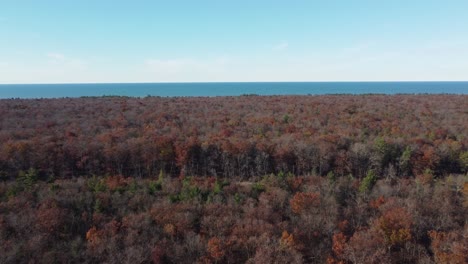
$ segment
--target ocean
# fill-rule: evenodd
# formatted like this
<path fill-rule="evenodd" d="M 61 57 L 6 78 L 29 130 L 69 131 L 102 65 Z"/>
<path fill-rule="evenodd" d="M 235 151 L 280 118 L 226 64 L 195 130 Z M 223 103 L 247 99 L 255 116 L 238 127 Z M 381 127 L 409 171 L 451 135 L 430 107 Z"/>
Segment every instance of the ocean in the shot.
<path fill-rule="evenodd" d="M 157 96 L 167 97 L 186 96 L 223 96 L 254 95 L 312 95 L 335 94 L 468 94 L 468 82 L 224 82 L 220 83 L 125 83 L 83 84 L 0 84 L 0 98 L 52 98 L 98 96 L 125 96 L 134 97 Z"/>

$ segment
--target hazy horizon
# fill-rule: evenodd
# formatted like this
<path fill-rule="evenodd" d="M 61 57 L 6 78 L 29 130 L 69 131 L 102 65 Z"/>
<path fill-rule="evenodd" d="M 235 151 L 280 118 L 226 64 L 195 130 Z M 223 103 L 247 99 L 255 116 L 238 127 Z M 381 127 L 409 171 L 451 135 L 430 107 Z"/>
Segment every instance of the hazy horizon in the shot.
<path fill-rule="evenodd" d="M 231 83 L 270 83 L 274 84 L 279 83 L 468 83 L 468 80 L 431 80 L 427 81 L 423 80 L 412 80 L 408 81 L 402 80 L 395 80 L 363 81 L 358 80 L 354 81 L 349 81 L 345 80 L 341 81 L 324 81 L 318 80 L 320 81 L 178 81 L 156 82 L 55 82 L 33 83 L 0 83 L 0 85 L 6 86 L 9 85 L 71 85 L 78 84 L 76 85 L 95 84 L 200 84 Z"/>

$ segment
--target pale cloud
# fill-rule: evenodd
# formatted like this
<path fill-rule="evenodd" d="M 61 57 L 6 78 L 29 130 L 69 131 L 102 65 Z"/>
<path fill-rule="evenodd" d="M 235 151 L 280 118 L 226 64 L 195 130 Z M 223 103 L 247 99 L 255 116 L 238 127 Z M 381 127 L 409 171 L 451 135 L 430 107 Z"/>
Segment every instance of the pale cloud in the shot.
<path fill-rule="evenodd" d="M 341 53 L 348 54 L 357 54 L 365 52 L 368 52 L 370 49 L 375 47 L 376 45 L 377 44 L 373 41 L 367 41 L 365 42 L 360 42 L 348 47 L 343 48 L 341 51 Z"/>
<path fill-rule="evenodd" d="M 187 58 L 165 59 L 149 59 L 145 61 L 146 71 L 157 81 L 166 81 L 170 82 L 175 81 L 196 81 L 201 78 L 210 79 L 217 79 L 225 73 L 228 66 L 230 65 L 231 61 L 228 57 L 219 57 L 211 59 L 199 59 Z"/>
<path fill-rule="evenodd" d="M 59 53 L 52 52 L 48 53 L 46 55 L 48 58 L 56 60 L 61 61 L 65 60 L 66 58 L 63 54 Z"/>
<path fill-rule="evenodd" d="M 203 63 L 192 59 L 170 59 L 166 60 L 154 59 L 150 59 L 146 61 L 146 65 L 148 66 L 149 70 L 156 73 L 173 74 L 189 71 L 195 71 L 200 69 L 204 67 Z"/>
<path fill-rule="evenodd" d="M 285 41 L 284 41 L 280 43 L 279 43 L 271 48 L 273 49 L 271 50 L 277 51 L 281 51 L 287 49 L 289 45 L 289 43 Z"/>
<path fill-rule="evenodd" d="M 457 40 L 453 41 L 439 40 L 438 41 L 430 42 L 422 44 L 418 47 L 418 49 L 424 52 L 443 52 L 452 51 L 450 52 L 457 51 L 458 49 L 462 49 L 466 51 L 466 41 Z"/>
<path fill-rule="evenodd" d="M 204 81 L 365 81 L 406 80 L 410 81 L 417 80 L 467 80 L 468 67 L 466 63 L 467 55 L 461 56 L 464 52 L 457 52 L 459 58 L 450 57 L 448 51 L 439 54 L 420 51 L 415 53 L 412 49 L 392 48 L 373 42 L 353 44 L 339 51 L 319 51 L 308 54 L 282 56 L 266 59 L 262 57 L 239 57 L 226 59 L 210 60 L 184 59 L 152 60 L 146 61 L 147 73 L 145 77 L 147 81 L 189 82 Z"/>
<path fill-rule="evenodd" d="M 362 41 L 337 49 L 311 50 L 307 53 L 279 52 L 269 52 L 274 56 L 235 54 L 231 56 L 185 57 L 154 58 L 133 62 L 115 60 L 114 66 L 93 59 L 89 62 L 69 54 L 53 51 L 43 54 L 39 61 L 28 61 L 26 55 L 21 59 L 12 59 L 0 61 L 0 83 L 48 83 L 81 82 L 208 82 L 243 81 L 353 81 L 444 80 L 468 80 L 468 48 L 467 42 L 459 43 L 441 43 L 422 42 L 404 46 L 391 45 L 384 43 Z M 288 42 L 276 44 L 276 50 L 288 49 Z"/>
<path fill-rule="evenodd" d="M 86 67 L 87 63 L 83 60 L 79 58 L 73 58 L 63 55 L 65 54 L 54 52 L 50 52 L 46 54 L 47 58 L 49 58 L 49 64 L 52 64 L 57 66 L 69 68 L 74 69 L 82 69 Z"/>
<path fill-rule="evenodd" d="M 90 70 L 87 63 L 83 59 L 69 57 L 63 54 L 55 52 L 51 52 L 43 55 L 42 59 L 38 60 L 32 60 L 28 61 L 17 59 L 19 60 L 8 62 L 0 62 L 0 83 L 58 83 L 81 82 L 87 82 L 89 78 Z"/>

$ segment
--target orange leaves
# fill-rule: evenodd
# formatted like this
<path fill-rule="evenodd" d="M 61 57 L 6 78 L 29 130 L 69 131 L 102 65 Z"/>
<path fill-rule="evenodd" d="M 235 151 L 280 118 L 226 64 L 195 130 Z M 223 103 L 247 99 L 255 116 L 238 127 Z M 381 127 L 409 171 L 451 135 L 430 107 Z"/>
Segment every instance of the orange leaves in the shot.
<path fill-rule="evenodd" d="M 176 232 L 176 228 L 173 224 L 169 223 L 164 225 L 163 229 L 165 233 L 171 236 L 175 236 Z"/>
<path fill-rule="evenodd" d="M 466 263 L 465 209 L 468 205 L 468 186 L 461 175 L 468 167 L 468 154 L 464 134 L 466 126 L 461 120 L 466 99 L 453 96 L 361 96 L 214 98 L 166 98 L 124 99 L 128 104 L 122 120 L 121 98 L 71 100 L 72 106 L 63 108 L 63 100 L 24 102 L 39 113 L 19 117 L 8 101 L 0 106 L 4 124 L 0 136 L 0 183 L 0 210 L 0 257 L 10 254 L 11 262 L 23 262 L 19 257 L 37 256 L 36 262 L 57 252 L 75 262 L 62 248 L 88 249 L 78 255 L 81 261 L 116 263 L 115 259 L 131 259 L 140 262 L 172 263 L 195 261 L 242 263 L 284 263 L 317 262 L 342 263 L 416 263 L 425 253 L 428 260 L 438 263 Z M 20 190 L 15 187 L 13 176 L 32 166 L 38 170 L 38 181 L 31 190 Z M 369 169 L 375 169 L 376 176 L 389 179 L 378 181 L 368 196 L 357 195 L 361 179 Z M 148 183 L 160 170 L 164 176 L 164 189 L 157 195 L 145 195 L 153 189 Z M 420 111 L 410 110 L 426 101 L 434 102 L 434 116 L 421 121 Z M 92 179 L 76 178 L 50 184 L 42 181 L 50 175 L 60 178 L 97 174 Z M 277 122 L 284 113 L 295 117 L 284 123 Z M 427 227 L 445 232 L 430 232 L 431 241 L 426 240 Z M 252 180 L 277 172 L 279 177 L 265 177 L 255 184 Z M 232 182 L 223 188 L 219 179 L 225 178 Z M 330 181 L 323 177 L 327 172 L 335 172 Z M 27 253 L 17 255 L 11 248 L 18 248 Z M 377 137 L 386 139 L 373 147 Z M 174 178 L 181 172 L 185 180 Z M 445 174 L 455 174 L 444 181 Z M 350 173 L 355 177 L 338 177 Z M 35 120 L 42 115 L 48 120 Z M 86 236 L 86 241 L 74 239 Z M 417 180 L 412 179 L 413 168 Z"/>
<path fill-rule="evenodd" d="M 428 185 L 432 183 L 434 179 L 434 176 L 432 171 L 428 169 L 427 168 L 424 172 L 415 176 L 417 182 L 424 185 Z"/>
<path fill-rule="evenodd" d="M 55 176 L 122 174 L 129 176 L 151 176 L 161 169 L 172 175 L 203 176 L 207 175 L 244 177 L 269 174 L 278 170 L 291 171 L 298 175 L 307 175 L 314 169 L 319 175 L 331 170 L 340 175 L 362 176 L 372 163 L 380 162 L 384 172 L 390 164 L 395 167 L 397 174 L 407 176 L 413 170 L 418 175 L 428 168 L 438 173 L 459 173 L 463 167 L 452 165 L 459 162 L 460 154 L 466 152 L 466 145 L 457 135 L 462 135 L 466 128 L 461 120 L 466 98 L 457 96 L 373 96 L 358 97 L 336 96 L 322 96 L 211 98 L 129 98 L 123 103 L 117 98 L 103 98 L 98 105 L 90 99 L 79 99 L 70 104 L 69 100 L 23 102 L 24 107 L 34 110 L 35 114 L 25 116 L 20 108 L 14 108 L 8 103 L 1 105 L 3 119 L 7 120 L 1 138 L 5 143 L 0 148 L 0 160 L 12 175 L 29 167 L 34 167 L 45 172 L 53 167 Z M 379 154 L 369 148 L 376 136 L 395 138 L 400 138 L 393 148 L 383 160 L 369 159 Z M 402 161 L 397 159 L 403 147 L 411 145 L 415 152 Z M 349 147 L 357 143 L 366 146 L 364 155 L 353 155 Z M 437 115 L 422 117 L 426 111 L 415 110 L 424 103 L 428 103 Z M 210 145 L 220 150 L 209 155 L 206 151 Z M 454 142 L 458 147 L 443 147 L 440 142 L 450 145 Z M 279 122 L 280 115 L 286 114 L 283 124 Z M 307 149 L 317 149 L 312 151 L 301 151 Z"/>
<path fill-rule="evenodd" d="M 300 214 L 304 211 L 310 208 L 314 207 L 318 207 L 320 204 L 320 195 L 317 193 L 311 193 L 297 192 L 290 201 L 291 210 L 296 214 Z"/>
<path fill-rule="evenodd" d="M 114 191 L 120 189 L 121 189 L 127 186 L 129 180 L 125 178 L 121 175 L 116 175 L 118 176 L 111 176 L 106 178 L 105 181 L 106 184 L 108 189 L 112 191 Z"/>
<path fill-rule="evenodd" d="M 106 224 L 104 227 L 107 233 L 109 233 L 111 235 L 115 235 L 119 232 L 121 227 L 121 223 L 114 219 L 113 220 Z"/>
<path fill-rule="evenodd" d="M 457 264 L 468 263 L 468 242 L 462 234 L 455 232 L 445 233 L 447 232 L 438 232 L 433 230 L 428 232 L 431 239 L 431 247 L 434 254 L 434 258 L 436 263 L 449 264 Z"/>
<path fill-rule="evenodd" d="M 150 214 L 152 219 L 158 226 L 162 227 L 163 231 L 167 234 L 171 236 L 176 236 L 184 234 L 193 228 L 194 216 L 192 211 L 195 210 L 188 205 L 184 204 L 177 204 L 173 206 L 161 205 L 157 207 L 151 209 Z"/>
<path fill-rule="evenodd" d="M 439 156 L 436 152 L 433 146 L 428 145 L 424 145 L 420 150 L 416 152 L 416 154 L 412 159 L 411 161 L 413 165 L 413 173 L 416 175 L 422 174 L 426 169 L 434 170 L 440 161 L 440 157 Z"/>
<path fill-rule="evenodd" d="M 296 192 L 297 191 L 303 186 L 304 182 L 304 178 L 302 177 L 293 177 L 291 178 L 287 178 L 287 181 L 288 185 L 292 192 Z"/>
<path fill-rule="evenodd" d="M 223 138 L 230 137 L 233 133 L 232 129 L 228 128 L 225 128 L 220 131 L 220 136 Z"/>
<path fill-rule="evenodd" d="M 91 246 L 93 247 L 99 243 L 101 239 L 102 233 L 102 231 L 100 231 L 95 227 L 93 227 L 87 231 L 86 235 L 86 239 Z"/>
<path fill-rule="evenodd" d="M 286 251 L 293 252 L 298 252 L 302 251 L 306 248 L 303 242 L 304 242 L 299 230 L 295 229 L 292 233 L 287 232 L 289 231 L 284 230 L 279 241 L 279 249 Z"/>
<path fill-rule="evenodd" d="M 53 233 L 58 231 L 64 226 L 65 222 L 65 218 L 66 214 L 59 206 L 57 202 L 53 200 L 47 200 L 41 204 L 37 213 L 37 222 L 43 231 L 50 233 Z"/>
<path fill-rule="evenodd" d="M 463 204 L 464 207 L 468 207 L 468 182 L 465 182 L 464 185 L 462 192 L 465 199 L 464 203 Z"/>
<path fill-rule="evenodd" d="M 373 200 L 371 200 L 369 205 L 370 205 L 371 208 L 377 209 L 386 202 L 385 198 L 383 196 L 379 196 L 377 199 Z"/>
<path fill-rule="evenodd" d="M 225 255 L 224 243 L 218 238 L 216 237 L 210 238 L 207 244 L 207 252 L 209 253 L 210 257 L 217 261 L 221 260 Z"/>
<path fill-rule="evenodd" d="M 389 238 L 391 245 L 401 245 L 405 242 L 411 240 L 412 237 L 411 232 L 409 228 L 399 228 L 401 229 L 393 230 Z"/>
<path fill-rule="evenodd" d="M 120 231 L 121 227 L 121 223 L 115 220 L 112 220 L 104 225 L 102 229 L 98 229 L 95 225 L 86 232 L 86 239 L 88 243 L 88 247 L 92 250 L 96 250 L 100 248 L 104 245 L 106 240 L 108 241 L 111 238 L 117 236 Z"/>
<path fill-rule="evenodd" d="M 383 236 L 386 243 L 390 246 L 397 246 L 401 245 L 412 238 L 411 231 L 412 222 L 411 215 L 403 208 L 399 207 L 395 207 L 388 210 L 389 211 L 384 212 L 382 216 L 376 220 L 375 225 L 377 226 L 378 230 Z"/>
<path fill-rule="evenodd" d="M 332 240 L 332 250 L 334 254 L 338 257 L 340 257 L 343 255 L 345 248 L 347 239 L 345 235 L 342 233 L 336 233 L 338 234 L 334 234 Z"/>
<path fill-rule="evenodd" d="M 337 233 L 333 235 L 332 240 L 332 251 L 334 256 L 329 256 L 327 259 L 327 264 L 342 264 L 346 263 L 342 260 L 347 245 L 346 244 L 347 240 L 346 236 L 342 233 Z"/>
<path fill-rule="evenodd" d="M 283 231 L 282 234 L 280 241 L 280 246 L 283 248 L 294 248 L 295 244 L 294 238 L 293 234 L 288 233 L 287 231 Z"/>
<path fill-rule="evenodd" d="M 335 134 L 325 134 L 327 135 L 320 136 L 320 140 L 330 143 L 335 144 L 337 144 L 340 138 L 340 136 Z"/>
<path fill-rule="evenodd" d="M 385 254 L 387 250 L 382 246 L 381 237 L 372 230 L 368 229 L 363 229 L 355 232 L 349 240 L 344 248 L 343 255 L 343 259 L 351 262 L 352 263 L 388 263 L 383 261 L 382 261 Z"/>

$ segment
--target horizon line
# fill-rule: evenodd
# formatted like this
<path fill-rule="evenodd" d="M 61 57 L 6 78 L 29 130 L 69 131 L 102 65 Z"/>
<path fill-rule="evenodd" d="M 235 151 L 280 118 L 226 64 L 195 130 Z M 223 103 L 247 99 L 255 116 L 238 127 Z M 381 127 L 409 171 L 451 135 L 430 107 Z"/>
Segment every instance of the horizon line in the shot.
<path fill-rule="evenodd" d="M 198 81 L 192 82 L 188 81 L 174 82 L 68 82 L 46 83 L 0 83 L 0 87 L 2 85 L 69 85 L 92 84 L 214 84 L 237 83 L 443 83 L 468 82 L 468 80 L 390 80 L 372 81 L 368 81 L 362 80 L 364 81 Z"/>

